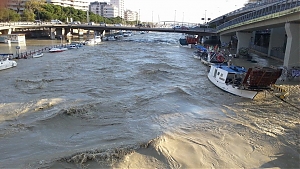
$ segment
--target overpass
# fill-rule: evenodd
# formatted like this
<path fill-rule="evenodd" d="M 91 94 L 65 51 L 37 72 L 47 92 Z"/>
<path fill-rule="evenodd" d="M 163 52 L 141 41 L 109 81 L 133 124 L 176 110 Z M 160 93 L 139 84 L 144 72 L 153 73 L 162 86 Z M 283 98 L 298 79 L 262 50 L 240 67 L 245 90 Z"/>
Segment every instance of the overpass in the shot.
<path fill-rule="evenodd" d="M 278 2 L 270 4 L 262 8 L 257 9 L 240 16 L 234 18 L 218 26 L 216 30 L 217 34 L 220 35 L 220 39 L 222 43 L 227 43 L 231 41 L 233 36 L 236 36 L 238 41 L 237 45 L 237 49 L 244 48 L 248 48 L 260 51 L 262 53 L 268 56 L 276 58 L 284 61 L 283 65 L 289 68 L 295 66 L 300 66 L 300 5 L 300 0 L 282 0 Z M 256 33 L 260 31 L 265 31 L 269 34 L 268 45 L 267 47 L 259 46 L 255 44 L 258 40 L 257 38 L 264 38 L 262 37 L 258 37 Z"/>
<path fill-rule="evenodd" d="M 206 28 L 188 29 L 189 30 L 185 29 L 163 28 L 155 28 L 141 27 L 119 26 L 110 25 L 110 26 L 97 25 L 79 24 L 29 24 L 31 23 L 27 24 L 11 23 L 13 24 L 5 23 L 0 24 L 0 32 L 2 32 L 2 34 L 9 34 L 13 31 L 18 30 L 16 29 L 23 30 L 34 30 L 47 29 L 51 31 L 52 32 L 56 31 L 60 33 L 58 34 L 63 36 L 62 29 L 66 30 L 63 32 L 72 32 L 73 29 L 90 30 L 91 30 L 102 33 L 105 31 L 118 30 L 142 31 L 166 32 L 181 33 L 192 34 L 202 36 L 217 36 L 215 29 Z"/>

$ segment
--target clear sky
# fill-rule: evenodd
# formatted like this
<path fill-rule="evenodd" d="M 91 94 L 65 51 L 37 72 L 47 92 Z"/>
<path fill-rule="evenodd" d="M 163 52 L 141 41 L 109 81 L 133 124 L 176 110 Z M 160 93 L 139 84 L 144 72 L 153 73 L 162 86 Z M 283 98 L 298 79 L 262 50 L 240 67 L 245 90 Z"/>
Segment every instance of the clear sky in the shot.
<path fill-rule="evenodd" d="M 205 18 L 205 12 L 206 14 L 206 18 L 210 18 L 213 19 L 217 17 L 227 13 L 244 6 L 244 4 L 248 2 L 248 0 L 179 0 L 125 0 L 125 10 L 128 9 L 133 11 L 140 12 L 140 17 L 141 21 L 146 22 L 152 22 L 153 17 L 153 22 L 162 21 L 172 21 L 176 20 L 178 22 L 203 23 L 201 18 Z"/>

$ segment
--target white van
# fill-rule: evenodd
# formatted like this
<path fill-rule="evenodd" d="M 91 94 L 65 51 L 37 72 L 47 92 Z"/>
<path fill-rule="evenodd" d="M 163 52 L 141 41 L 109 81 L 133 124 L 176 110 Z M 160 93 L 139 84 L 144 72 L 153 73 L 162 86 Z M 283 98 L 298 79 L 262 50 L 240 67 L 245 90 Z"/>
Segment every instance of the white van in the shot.
<path fill-rule="evenodd" d="M 57 20 L 51 20 L 51 24 L 62 24 L 62 22 L 61 21 L 56 19 Z"/>

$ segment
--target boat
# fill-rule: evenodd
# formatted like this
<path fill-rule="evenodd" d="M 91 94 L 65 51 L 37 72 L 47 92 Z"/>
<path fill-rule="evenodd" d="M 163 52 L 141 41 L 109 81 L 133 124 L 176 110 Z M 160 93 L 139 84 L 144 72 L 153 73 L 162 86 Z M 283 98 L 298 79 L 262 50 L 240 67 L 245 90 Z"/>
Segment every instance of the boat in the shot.
<path fill-rule="evenodd" d="M 52 53 L 57 52 L 61 52 L 65 50 L 61 48 L 52 48 L 48 51 Z"/>
<path fill-rule="evenodd" d="M 42 57 L 43 55 L 43 53 L 41 52 L 36 52 L 38 53 L 35 53 L 31 56 L 34 58 Z"/>
<path fill-rule="evenodd" d="M 184 34 L 184 36 L 180 37 L 179 42 L 180 46 L 183 47 L 191 48 L 195 48 L 199 41 L 199 37 L 198 35 L 194 35 Z"/>
<path fill-rule="evenodd" d="M 3 70 L 8 69 L 14 67 L 18 66 L 17 65 L 17 62 L 12 60 L 8 60 L 10 59 L 7 57 L 6 58 L 2 58 L 0 61 L 0 70 Z"/>
<path fill-rule="evenodd" d="M 100 44 L 102 41 L 101 36 L 94 36 L 94 38 L 92 39 L 88 39 L 83 43 L 86 45 L 93 45 Z"/>
<path fill-rule="evenodd" d="M 229 61 L 227 65 L 221 64 L 215 64 L 211 65 L 208 75 L 208 79 L 215 85 L 219 88 L 223 90 L 232 94 L 246 98 L 254 99 L 254 98 L 259 92 L 270 89 L 272 84 L 273 86 L 277 80 L 281 75 L 282 69 L 270 67 L 261 67 L 249 68 L 248 70 L 242 67 L 231 65 Z"/>
<path fill-rule="evenodd" d="M 78 49 L 80 47 L 76 44 L 71 44 L 67 47 L 70 49 Z"/>

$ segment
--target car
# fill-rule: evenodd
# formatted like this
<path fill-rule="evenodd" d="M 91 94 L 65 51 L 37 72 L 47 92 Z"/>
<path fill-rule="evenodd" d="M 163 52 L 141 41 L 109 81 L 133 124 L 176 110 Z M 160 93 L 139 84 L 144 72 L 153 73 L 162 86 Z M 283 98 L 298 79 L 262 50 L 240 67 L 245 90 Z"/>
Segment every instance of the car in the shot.
<path fill-rule="evenodd" d="M 62 21 L 61 21 L 57 19 L 55 20 L 51 20 L 51 24 L 62 24 Z"/>
<path fill-rule="evenodd" d="M 185 26 L 181 26 L 181 28 L 179 29 L 185 30 L 189 30 L 189 28 Z"/>
<path fill-rule="evenodd" d="M 102 22 L 100 22 L 100 26 L 106 26 L 106 23 Z"/>
<path fill-rule="evenodd" d="M 89 22 L 88 25 L 94 25 L 96 23 L 92 22 Z"/>
<path fill-rule="evenodd" d="M 181 29 L 181 26 L 179 25 L 177 25 L 172 28 L 174 29 Z"/>
<path fill-rule="evenodd" d="M 114 24 L 114 26 L 122 26 L 122 24 Z"/>
<path fill-rule="evenodd" d="M 41 23 L 41 20 L 35 20 L 34 23 Z"/>

